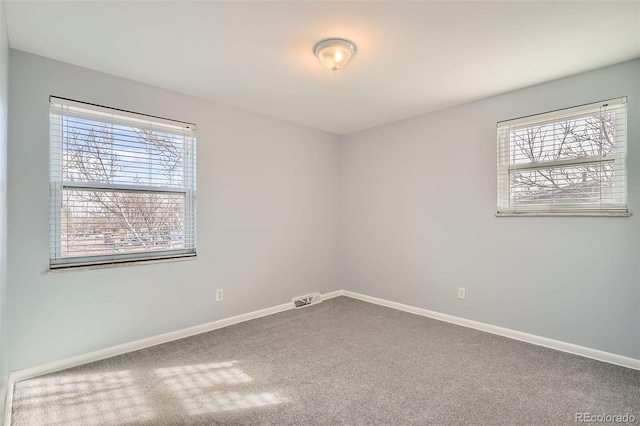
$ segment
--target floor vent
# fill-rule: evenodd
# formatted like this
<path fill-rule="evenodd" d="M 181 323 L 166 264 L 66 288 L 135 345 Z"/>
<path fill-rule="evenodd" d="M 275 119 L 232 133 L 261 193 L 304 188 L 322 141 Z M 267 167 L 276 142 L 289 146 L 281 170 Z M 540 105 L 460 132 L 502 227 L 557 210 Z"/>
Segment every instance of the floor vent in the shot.
<path fill-rule="evenodd" d="M 322 297 L 320 293 L 315 293 L 309 295 L 293 298 L 293 302 L 296 309 L 301 308 L 322 302 Z"/>

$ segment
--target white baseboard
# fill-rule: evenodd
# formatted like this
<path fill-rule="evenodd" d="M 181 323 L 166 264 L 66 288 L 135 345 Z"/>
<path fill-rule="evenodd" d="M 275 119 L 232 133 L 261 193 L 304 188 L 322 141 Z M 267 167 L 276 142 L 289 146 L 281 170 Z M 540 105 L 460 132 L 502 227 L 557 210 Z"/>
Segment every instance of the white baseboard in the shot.
<path fill-rule="evenodd" d="M 633 369 L 640 370 L 640 359 L 632 358 L 603 351 L 556 340 L 514 330 L 471 320 L 399 303 L 365 295 L 349 291 L 343 290 L 342 293 L 345 296 L 371 303 L 435 319 L 494 334 L 529 343 L 609 363 Z"/>
<path fill-rule="evenodd" d="M 239 323 L 285 311 L 293 308 L 293 302 L 283 304 L 199 325 L 118 345 L 80 355 L 67 358 L 30 368 L 15 371 L 10 373 L 11 383 L 46 374 L 92 362 L 161 344 L 222 328 Z M 326 300 L 343 295 L 343 289 L 323 294 L 321 299 Z"/>
<path fill-rule="evenodd" d="M 67 358 L 41 365 L 11 372 L 10 381 L 15 382 L 65 369 L 115 356 L 195 335 L 225 327 L 235 324 L 292 309 L 292 303 L 287 303 L 220 320 L 183 329 L 154 336 L 106 348 L 80 355 Z"/>
<path fill-rule="evenodd" d="M 5 426 L 10 426 L 14 383 L 19 381 L 119 355 L 221 328 L 246 321 L 293 309 L 293 303 L 286 303 L 280 305 L 200 325 L 123 344 L 21 370 L 14 371 L 9 374 L 5 407 Z M 361 294 L 344 290 L 339 290 L 321 295 L 324 301 L 339 296 L 344 296 L 387 307 L 483 331 L 585 357 L 633 369 L 640 370 L 640 360 L 556 340 L 471 320 Z"/>
<path fill-rule="evenodd" d="M 331 292 L 323 294 L 322 293 L 322 298 L 323 300 L 327 300 L 333 298 L 344 295 L 344 291 L 342 290 L 338 290 L 336 291 Z"/>
<path fill-rule="evenodd" d="M 4 421 L 2 424 L 5 426 L 10 426 L 11 420 L 11 416 L 13 396 L 13 386 L 14 382 L 11 381 L 10 374 L 7 381 L 5 398 L 4 405 L 5 403 Z"/>
<path fill-rule="evenodd" d="M 17 382 L 31 378 L 115 356 L 199 334 L 211 331 L 250 320 L 293 309 L 293 302 L 284 304 L 208 323 L 150 337 L 67 358 L 41 365 L 11 372 L 9 374 L 7 385 L 7 392 L 5 404 L 5 426 L 10 426 L 13 395 L 13 385 Z M 327 300 L 342 295 L 342 289 L 321 295 L 323 300 Z"/>

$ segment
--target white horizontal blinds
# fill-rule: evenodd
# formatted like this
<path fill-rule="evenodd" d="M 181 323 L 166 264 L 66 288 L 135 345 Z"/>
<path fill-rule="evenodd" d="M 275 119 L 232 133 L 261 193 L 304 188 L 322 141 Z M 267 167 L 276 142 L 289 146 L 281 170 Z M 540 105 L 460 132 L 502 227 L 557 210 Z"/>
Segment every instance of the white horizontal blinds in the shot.
<path fill-rule="evenodd" d="M 62 267 L 180 256 L 195 254 L 195 126 L 188 124 L 51 97 L 50 101 L 51 191 L 50 224 L 50 267 Z"/>
<path fill-rule="evenodd" d="M 498 213 L 537 212 L 563 213 L 578 212 L 627 212 L 626 163 L 626 97 L 499 123 L 498 128 Z"/>

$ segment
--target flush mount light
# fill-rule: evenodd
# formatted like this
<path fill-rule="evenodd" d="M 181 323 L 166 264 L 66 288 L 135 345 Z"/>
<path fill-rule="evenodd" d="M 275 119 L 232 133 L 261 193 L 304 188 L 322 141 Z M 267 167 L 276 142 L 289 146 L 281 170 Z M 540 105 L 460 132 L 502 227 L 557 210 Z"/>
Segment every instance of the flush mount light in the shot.
<path fill-rule="evenodd" d="M 325 67 L 335 72 L 336 71 L 344 67 L 355 54 L 357 52 L 357 48 L 355 44 L 349 40 L 336 38 L 332 38 L 322 40 L 316 43 L 313 50 L 315 55 Z"/>

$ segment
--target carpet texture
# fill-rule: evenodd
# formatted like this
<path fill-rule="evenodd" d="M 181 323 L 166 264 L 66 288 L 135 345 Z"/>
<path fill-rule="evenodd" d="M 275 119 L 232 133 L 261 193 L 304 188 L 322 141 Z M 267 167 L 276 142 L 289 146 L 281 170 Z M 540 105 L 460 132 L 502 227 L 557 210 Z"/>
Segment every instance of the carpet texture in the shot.
<path fill-rule="evenodd" d="M 632 414 L 640 424 L 640 371 L 631 370 L 340 296 L 300 310 L 292 310 L 112 358 L 17 383 L 14 389 L 12 425 L 371 425 L 422 425 L 575 424 L 575 413 L 619 415 Z"/>

